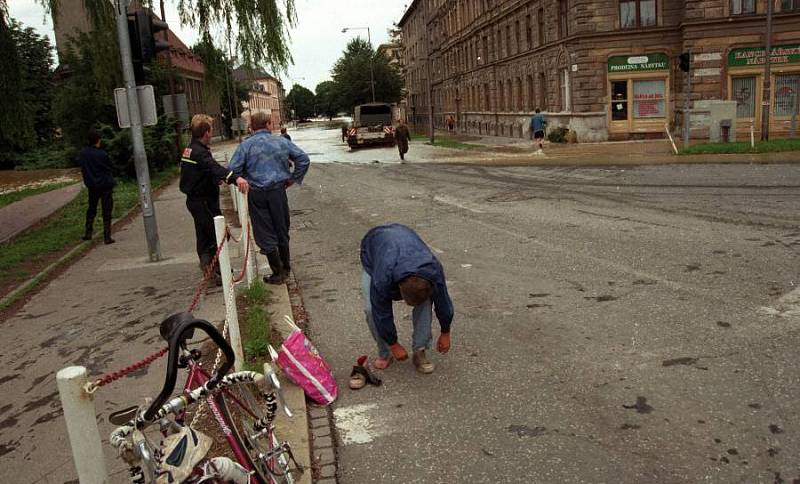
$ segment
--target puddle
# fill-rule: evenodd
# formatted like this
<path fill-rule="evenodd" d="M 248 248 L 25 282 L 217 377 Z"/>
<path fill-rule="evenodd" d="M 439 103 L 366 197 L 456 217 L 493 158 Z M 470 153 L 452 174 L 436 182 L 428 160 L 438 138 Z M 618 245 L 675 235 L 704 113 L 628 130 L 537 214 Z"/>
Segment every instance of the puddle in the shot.
<path fill-rule="evenodd" d="M 694 365 L 698 362 L 698 358 L 690 357 L 682 357 L 673 359 L 665 360 L 661 363 L 663 367 L 667 367 L 679 365 L 684 365 L 689 366 Z"/>
<path fill-rule="evenodd" d="M 339 408 L 334 411 L 336 426 L 340 433 L 340 436 L 344 445 L 370 443 L 377 437 L 385 433 L 375 427 L 373 418 L 370 414 L 377 409 L 377 404 L 361 404 L 349 407 Z"/>
<path fill-rule="evenodd" d="M 617 297 L 609 295 L 600 295 L 602 296 L 584 297 L 584 299 L 589 300 L 594 300 L 597 302 L 605 302 L 614 301 L 618 299 Z"/>

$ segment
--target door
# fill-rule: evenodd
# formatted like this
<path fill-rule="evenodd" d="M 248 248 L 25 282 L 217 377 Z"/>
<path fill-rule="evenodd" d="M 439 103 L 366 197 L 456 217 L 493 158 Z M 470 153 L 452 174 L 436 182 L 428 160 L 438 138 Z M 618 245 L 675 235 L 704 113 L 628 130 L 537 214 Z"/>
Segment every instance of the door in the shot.
<path fill-rule="evenodd" d="M 630 131 L 629 114 L 628 83 L 627 79 L 621 80 L 612 80 L 610 83 L 610 123 L 609 130 L 615 132 L 626 132 Z"/>
<path fill-rule="evenodd" d="M 754 75 L 749 76 L 740 76 L 731 78 L 730 99 L 736 101 L 737 131 L 737 138 L 749 139 L 751 125 L 756 137 L 758 137 L 761 129 L 761 105 L 760 101 L 761 97 L 760 78 Z"/>

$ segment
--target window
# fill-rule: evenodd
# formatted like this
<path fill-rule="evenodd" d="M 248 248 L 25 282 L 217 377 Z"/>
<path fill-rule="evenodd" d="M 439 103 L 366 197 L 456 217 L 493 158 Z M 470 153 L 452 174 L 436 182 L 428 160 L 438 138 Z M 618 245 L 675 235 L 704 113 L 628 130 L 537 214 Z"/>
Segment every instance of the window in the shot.
<path fill-rule="evenodd" d="M 538 41 L 538 45 L 542 46 L 545 42 L 545 28 L 544 9 L 539 7 L 537 15 L 537 23 Z"/>
<path fill-rule="evenodd" d="M 612 121 L 627 121 L 628 117 L 627 85 L 628 84 L 627 80 L 623 80 L 621 81 L 612 81 L 611 84 L 611 107 L 610 105 Z"/>
<path fill-rule="evenodd" d="M 538 87 L 539 91 L 538 94 L 537 99 L 539 103 L 539 108 L 544 111 L 547 111 L 549 107 L 547 96 L 547 83 L 545 74 L 541 71 L 538 76 L 539 76 L 539 80 Z"/>
<path fill-rule="evenodd" d="M 562 103 L 561 110 L 564 111 L 571 111 L 571 102 L 572 104 L 571 95 L 570 78 L 568 69 L 563 69 L 561 72 L 561 99 Z"/>
<path fill-rule="evenodd" d="M 520 23 L 517 19 L 517 21 L 515 21 L 515 38 L 516 52 L 522 52 L 523 49 L 521 43 L 520 27 Z"/>
<path fill-rule="evenodd" d="M 755 0 L 731 0 L 731 15 L 754 14 L 755 12 Z"/>
<path fill-rule="evenodd" d="M 510 57 L 511 53 L 511 48 L 512 44 L 511 37 L 511 27 L 509 23 L 505 28 L 505 55 Z"/>
<path fill-rule="evenodd" d="M 536 107 L 535 98 L 534 83 L 534 79 L 532 75 L 527 75 L 527 97 L 528 101 L 527 106 L 527 110 L 531 111 Z"/>
<path fill-rule="evenodd" d="M 483 47 L 482 52 L 483 60 L 484 64 L 488 59 L 489 44 L 489 40 L 487 36 L 483 36 Z"/>
<path fill-rule="evenodd" d="M 788 117 L 798 113 L 800 100 L 800 74 L 783 74 L 775 76 L 775 116 L 783 116 Z"/>
<path fill-rule="evenodd" d="M 665 105 L 665 88 L 666 82 L 663 80 L 633 80 L 633 112 L 634 118 L 660 118 L 666 116 Z"/>
<path fill-rule="evenodd" d="M 781 0 L 781 11 L 784 12 L 796 11 L 800 11 L 800 0 Z"/>
<path fill-rule="evenodd" d="M 732 86 L 731 93 L 732 99 L 737 102 L 737 118 L 754 118 L 756 106 L 756 79 L 753 75 L 749 77 L 738 77 L 732 79 Z"/>
<path fill-rule="evenodd" d="M 620 0 L 620 27 L 624 29 L 629 28 L 636 28 L 647 27 L 656 25 L 656 0 Z"/>
<path fill-rule="evenodd" d="M 569 10 L 568 0 L 560 0 L 559 5 L 559 37 L 563 39 L 569 35 L 568 22 L 568 8 Z"/>
<path fill-rule="evenodd" d="M 526 17 L 525 22 L 526 36 L 527 46 L 529 49 L 533 47 L 533 28 L 530 13 Z"/>

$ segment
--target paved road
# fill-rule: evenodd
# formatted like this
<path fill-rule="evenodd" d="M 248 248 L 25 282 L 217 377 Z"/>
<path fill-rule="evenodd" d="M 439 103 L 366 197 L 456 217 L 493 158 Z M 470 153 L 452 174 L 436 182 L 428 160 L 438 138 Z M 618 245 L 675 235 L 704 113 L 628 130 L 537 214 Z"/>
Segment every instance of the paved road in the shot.
<path fill-rule="evenodd" d="M 292 189 L 294 268 L 301 283 L 315 341 L 332 364 L 343 389 L 335 408 L 342 483 L 387 482 L 783 482 L 800 477 L 796 457 L 800 450 L 798 336 L 800 294 L 797 290 L 800 236 L 800 174 L 792 165 L 707 165 L 636 168 L 502 168 L 424 163 L 421 154 L 411 164 L 323 163 L 318 155 L 302 189 Z M 451 355 L 433 357 L 439 368 L 432 376 L 416 375 L 411 364 L 397 364 L 381 374 L 386 384 L 354 392 L 345 387 L 351 365 L 360 353 L 375 355 L 360 306 L 358 249 L 361 236 L 373 225 L 399 221 L 416 229 L 444 262 L 456 308 Z M 336 146 L 335 132 L 300 130 L 291 134 L 308 152 L 335 153 L 336 161 L 347 161 L 348 153 Z M 396 308 L 402 342 L 410 339 L 409 312 L 399 304 Z M 388 158 L 388 150 L 373 150 L 371 156 Z"/>
<path fill-rule="evenodd" d="M 0 208 L 0 244 L 4 243 L 20 233 L 56 212 L 74 199 L 80 193 L 82 185 L 77 183 L 58 189 L 28 197 L 4 207 Z"/>

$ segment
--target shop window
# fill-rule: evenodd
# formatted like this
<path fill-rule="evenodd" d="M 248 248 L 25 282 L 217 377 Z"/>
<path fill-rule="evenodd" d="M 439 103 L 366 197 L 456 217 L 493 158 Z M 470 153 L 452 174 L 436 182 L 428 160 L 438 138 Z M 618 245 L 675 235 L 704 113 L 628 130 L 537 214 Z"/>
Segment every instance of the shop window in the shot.
<path fill-rule="evenodd" d="M 775 76 L 775 116 L 783 116 L 788 117 L 798 113 L 800 98 L 800 74 L 785 74 Z"/>
<path fill-rule="evenodd" d="M 621 81 L 611 81 L 611 94 L 612 98 L 611 103 L 611 109 L 612 121 L 628 121 L 628 99 L 627 101 L 628 83 L 626 79 Z"/>
<path fill-rule="evenodd" d="M 781 11 L 783 12 L 800 11 L 800 0 L 781 0 Z"/>
<path fill-rule="evenodd" d="M 620 0 L 620 27 L 624 29 L 648 27 L 656 25 L 656 0 Z"/>
<path fill-rule="evenodd" d="M 754 118 L 756 107 L 756 79 L 753 75 L 749 77 L 738 77 L 732 79 L 732 89 L 731 96 L 737 103 L 737 118 Z"/>
<path fill-rule="evenodd" d="M 634 118 L 657 118 L 666 117 L 665 104 L 665 88 L 666 84 L 664 80 L 633 80 L 633 112 Z"/>
<path fill-rule="evenodd" d="M 755 7 L 755 0 L 731 0 L 731 15 L 754 14 L 756 10 Z"/>

